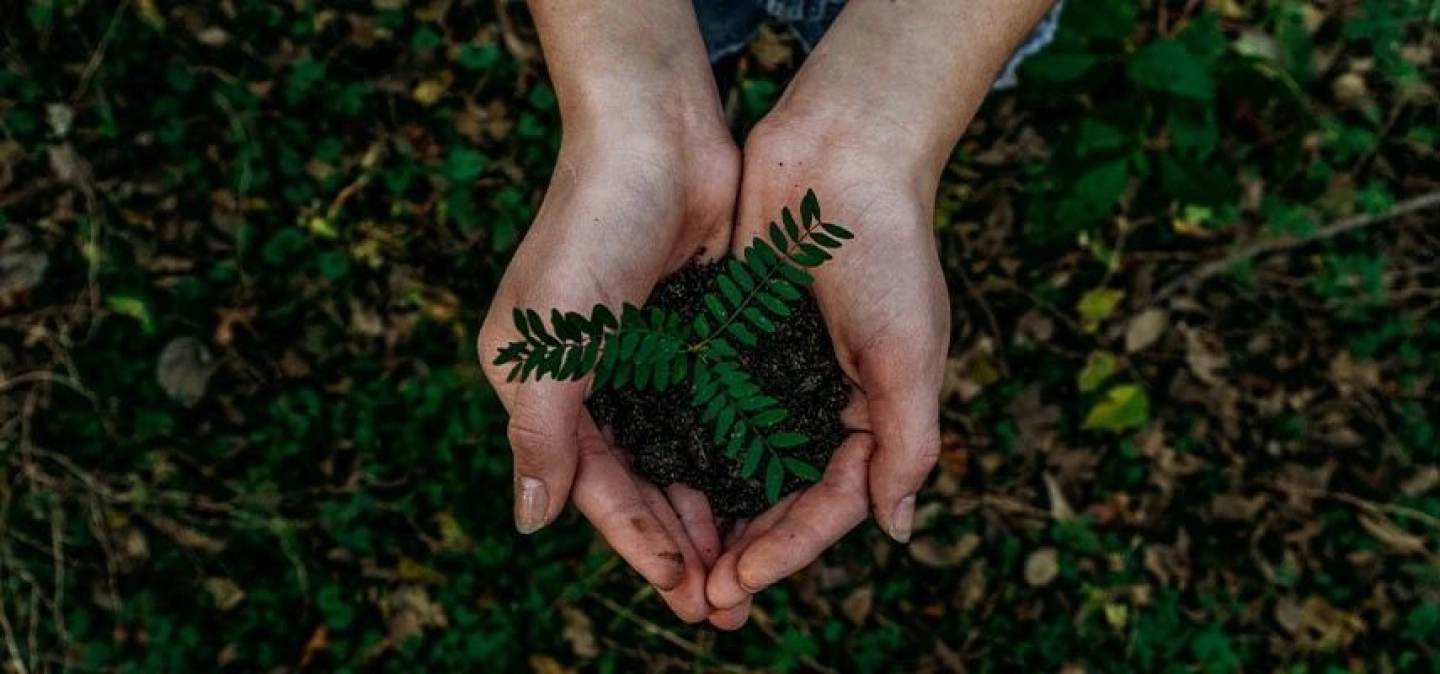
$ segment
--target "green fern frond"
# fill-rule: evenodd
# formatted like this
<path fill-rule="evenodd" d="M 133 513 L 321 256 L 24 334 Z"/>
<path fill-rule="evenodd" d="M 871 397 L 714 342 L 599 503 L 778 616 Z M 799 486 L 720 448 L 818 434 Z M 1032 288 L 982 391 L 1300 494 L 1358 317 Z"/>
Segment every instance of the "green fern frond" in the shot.
<path fill-rule="evenodd" d="M 515 309 L 511 318 L 521 339 L 501 347 L 493 364 L 510 366 L 506 381 L 555 380 L 579 380 L 593 372 L 592 386 L 664 391 L 688 381 L 693 405 L 700 410 L 702 423 L 712 424 L 713 444 L 739 463 L 741 476 L 747 480 L 762 474 L 767 499 L 778 500 L 786 473 L 810 481 L 819 480 L 821 472 L 809 463 L 782 454 L 810 442 L 804 434 L 779 429 L 790 415 L 777 399 L 764 393 L 739 363 L 740 356 L 731 340 L 748 347 L 758 346 L 761 335 L 774 333 L 814 279 L 806 270 L 831 260 L 831 252 L 854 236 L 845 228 L 821 220 L 819 202 L 811 190 L 801 200 L 799 221 L 788 207 L 781 210 L 780 224 L 771 222 L 765 237 L 757 237 L 738 258 L 727 260 L 717 278 L 717 291 L 703 296 L 704 309 L 687 324 L 679 313 L 652 307 L 647 310 L 630 304 L 622 305 L 619 318 L 605 305 L 595 305 L 589 315 L 552 309 L 547 320 L 534 309 Z"/>

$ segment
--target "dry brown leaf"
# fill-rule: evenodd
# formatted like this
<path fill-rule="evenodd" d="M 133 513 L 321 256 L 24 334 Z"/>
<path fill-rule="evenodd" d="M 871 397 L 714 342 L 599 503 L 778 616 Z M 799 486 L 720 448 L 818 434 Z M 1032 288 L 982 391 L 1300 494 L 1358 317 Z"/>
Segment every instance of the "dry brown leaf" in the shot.
<path fill-rule="evenodd" d="M 914 540 L 905 547 L 911 558 L 923 565 L 933 568 L 952 568 L 959 565 L 979 547 L 981 540 L 979 536 L 973 533 L 967 533 L 954 543 L 944 544 L 930 536 L 921 537 Z"/>
<path fill-rule="evenodd" d="M 1050 504 L 1050 513 L 1055 520 L 1063 522 L 1074 518 L 1075 512 L 1064 496 L 1060 486 L 1052 474 L 1046 472 L 1043 476 Z"/>
<path fill-rule="evenodd" d="M 567 674 L 573 670 L 565 667 L 555 658 L 546 654 L 536 653 L 529 656 L 528 660 L 533 674 Z"/>
<path fill-rule="evenodd" d="M 1182 328 L 1186 341 L 1186 363 L 1193 374 L 1203 382 L 1214 387 L 1222 383 L 1221 376 L 1228 363 L 1228 358 L 1222 349 L 1211 346 L 1210 341 L 1199 329 Z"/>
<path fill-rule="evenodd" d="M 238 605 L 245 597 L 244 591 L 231 579 L 220 577 L 212 577 L 204 580 L 202 584 L 204 588 L 211 596 L 217 608 L 222 612 L 229 611 Z"/>
<path fill-rule="evenodd" d="M 596 658 L 600 652 L 596 639 L 592 622 L 586 614 L 575 606 L 567 605 L 561 607 L 561 615 L 564 622 L 563 637 L 577 656 L 586 659 Z"/>
<path fill-rule="evenodd" d="M 1156 342 L 1163 333 L 1168 324 L 1168 315 L 1166 311 L 1160 309 L 1150 308 L 1131 318 L 1125 333 L 1125 349 L 1127 353 L 1133 353 L 1143 350 Z"/>
<path fill-rule="evenodd" d="M 841 603 L 841 611 L 851 623 L 857 626 L 863 625 L 872 611 L 874 600 L 874 584 L 867 584 L 853 590 Z"/>
<path fill-rule="evenodd" d="M 390 641 L 395 644 L 399 644 L 432 628 L 445 628 L 448 624 L 448 619 L 442 606 L 431 598 L 425 588 L 418 585 L 403 585 L 385 597 L 384 611 Z"/>
<path fill-rule="evenodd" d="M 1033 587 L 1042 587 L 1051 583 L 1058 577 L 1060 570 L 1058 552 L 1054 547 L 1043 547 L 1031 553 L 1025 562 L 1024 575 L 1026 582 Z"/>
<path fill-rule="evenodd" d="M 1372 535 L 1392 550 L 1400 554 L 1424 554 L 1427 550 L 1427 543 L 1425 538 L 1411 534 L 1402 530 L 1387 518 L 1379 515 L 1360 514 L 1359 519 L 1362 526 Z"/>
<path fill-rule="evenodd" d="M 1250 520 L 1263 509 L 1269 498 L 1264 494 L 1260 494 L 1247 498 L 1238 494 L 1220 494 L 1213 497 L 1210 509 L 1212 514 L 1218 519 L 1239 521 Z"/>

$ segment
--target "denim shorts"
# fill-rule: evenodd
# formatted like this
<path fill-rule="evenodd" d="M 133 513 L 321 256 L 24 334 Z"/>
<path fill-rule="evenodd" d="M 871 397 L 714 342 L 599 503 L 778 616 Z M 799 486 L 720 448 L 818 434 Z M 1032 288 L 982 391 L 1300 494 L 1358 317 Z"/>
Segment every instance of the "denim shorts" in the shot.
<path fill-rule="evenodd" d="M 766 22 L 772 19 L 787 23 L 795 33 L 803 49 L 808 53 L 819 41 L 843 7 L 845 0 L 693 0 L 700 26 L 710 58 L 715 62 L 742 51 Z M 1058 26 L 1064 0 L 1057 0 L 1054 6 L 1012 56 L 996 80 L 995 88 L 1006 88 L 1015 84 L 1015 70 L 1024 59 L 1040 50 L 1051 41 Z"/>

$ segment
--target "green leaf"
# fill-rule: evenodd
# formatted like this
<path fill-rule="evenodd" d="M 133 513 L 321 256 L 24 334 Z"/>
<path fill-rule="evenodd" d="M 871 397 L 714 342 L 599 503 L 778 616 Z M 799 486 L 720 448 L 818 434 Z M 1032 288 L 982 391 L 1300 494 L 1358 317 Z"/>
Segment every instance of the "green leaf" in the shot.
<path fill-rule="evenodd" d="M 776 329 L 776 325 L 768 318 L 758 310 L 752 307 L 746 307 L 741 312 L 744 317 L 755 327 L 765 333 L 773 333 Z"/>
<path fill-rule="evenodd" d="M 1124 298 L 1124 291 L 1106 288 L 1095 288 L 1083 295 L 1078 305 L 1078 309 L 1086 330 L 1093 331 L 1098 323 L 1111 316 Z"/>
<path fill-rule="evenodd" d="M 767 501 L 771 503 L 777 502 L 780 498 L 783 484 L 784 470 L 782 464 L 777 458 L 772 456 L 767 462 L 765 480 L 765 489 Z"/>
<path fill-rule="evenodd" d="M 679 383 L 684 381 L 687 375 L 688 359 L 685 355 L 681 354 L 672 360 L 671 365 L 670 379 L 675 383 Z"/>
<path fill-rule="evenodd" d="M 814 279 L 806 272 L 790 264 L 782 264 L 778 268 L 781 275 L 788 281 L 796 286 L 804 287 L 812 284 Z"/>
<path fill-rule="evenodd" d="M 1131 80 L 1142 87 L 1209 104 L 1215 99 L 1215 87 L 1205 63 L 1181 43 L 1172 38 L 1153 42 L 1138 50 L 1129 58 L 1128 71 Z"/>
<path fill-rule="evenodd" d="M 484 155 L 472 149 L 459 145 L 451 147 L 447 155 L 443 171 L 446 178 L 453 183 L 460 184 L 470 183 L 482 175 L 486 168 L 488 161 Z"/>
<path fill-rule="evenodd" d="M 769 289 L 785 301 L 794 301 L 800 299 L 801 293 L 797 288 L 784 278 L 776 277 L 769 282 Z"/>
<path fill-rule="evenodd" d="M 528 346 L 527 342 L 512 342 L 501 348 L 497 356 L 493 361 L 493 365 L 502 365 L 520 360 Z"/>
<path fill-rule="evenodd" d="M 554 375 L 557 380 L 567 380 L 573 378 L 578 371 L 584 356 L 584 347 L 572 347 L 563 350 L 565 354 L 561 365 Z"/>
<path fill-rule="evenodd" d="M 608 330 L 613 330 L 618 328 L 618 323 L 612 311 L 604 305 L 600 304 L 596 304 L 592 310 L 590 322 L 592 326 L 598 326 L 603 329 Z"/>
<path fill-rule="evenodd" d="M 558 338 L 565 341 L 576 341 L 582 338 L 582 333 L 574 328 L 574 327 L 558 309 L 552 309 L 550 317 L 551 327 Z"/>
<path fill-rule="evenodd" d="M 780 432 L 768 437 L 767 442 L 773 447 L 779 449 L 783 449 L 796 447 L 804 445 L 809 442 L 809 437 L 804 434 L 796 432 Z"/>
<path fill-rule="evenodd" d="M 813 244 L 806 243 L 801 245 L 801 249 L 810 255 L 814 256 L 822 262 L 832 259 L 832 256 L 822 248 Z"/>
<path fill-rule="evenodd" d="M 756 397 L 745 398 L 740 400 L 740 408 L 746 411 L 755 411 L 771 407 L 779 407 L 779 402 L 772 397 L 766 396 L 754 396 Z"/>
<path fill-rule="evenodd" d="M 783 408 L 778 407 L 758 414 L 752 419 L 752 423 L 759 428 L 766 428 L 771 427 L 785 420 L 789 416 L 789 412 Z"/>
<path fill-rule="evenodd" d="M 1090 353 L 1084 367 L 1077 377 L 1079 390 L 1087 393 L 1098 388 L 1100 384 L 1113 375 L 1117 368 L 1117 361 L 1114 355 L 1104 351 L 1095 351 Z"/>
<path fill-rule="evenodd" d="M 1143 427 L 1149 421 L 1149 400 L 1143 389 L 1135 385 L 1119 385 L 1109 390 L 1104 398 L 1092 408 L 1082 424 L 1083 429 L 1105 430 L 1118 433 Z"/>
<path fill-rule="evenodd" d="M 599 357 L 601 340 L 592 338 L 583 348 L 583 354 L 579 364 L 578 368 L 573 377 L 578 380 L 595 368 Z"/>
<path fill-rule="evenodd" d="M 736 413 L 735 409 L 727 406 L 721 409 L 715 425 L 712 445 L 720 446 L 725 439 L 735 419 Z"/>
<path fill-rule="evenodd" d="M 787 458 L 782 458 L 783 464 L 788 471 L 793 474 L 802 479 L 814 482 L 819 481 L 821 477 L 821 473 L 817 468 L 806 462 L 797 459 L 785 457 Z"/>
<path fill-rule="evenodd" d="M 831 223 L 821 223 L 825 232 L 839 240 L 850 240 L 854 238 L 854 234 L 847 229 L 839 225 Z"/>
<path fill-rule="evenodd" d="M 782 301 L 773 295 L 764 292 L 756 294 L 756 298 L 762 306 L 780 318 L 788 317 L 791 313 L 790 308 Z"/>
<path fill-rule="evenodd" d="M 726 456 L 732 460 L 738 458 L 739 452 L 743 448 L 745 437 L 743 433 L 732 433 L 725 451 Z"/>
<path fill-rule="evenodd" d="M 517 329 L 528 342 L 532 340 L 525 312 L 517 307 L 512 309 L 512 319 Z"/>
<path fill-rule="evenodd" d="M 769 226 L 769 239 L 775 250 L 782 251 L 787 249 L 788 245 L 783 233 L 778 225 L 772 221 Z"/>
<path fill-rule="evenodd" d="M 644 391 L 649 387 L 653 370 L 652 364 L 644 361 L 636 361 L 634 364 L 634 379 L 633 384 L 637 390 Z"/>
<path fill-rule="evenodd" d="M 707 306 L 716 320 L 722 324 L 727 320 L 728 314 L 719 299 L 713 294 L 705 294 L 704 301 Z"/>
<path fill-rule="evenodd" d="M 758 343 L 755 335 L 741 323 L 731 323 L 726 326 L 727 331 L 739 341 L 746 346 L 754 346 Z"/>
<path fill-rule="evenodd" d="M 628 362 L 634 359 L 637 349 L 640 345 L 642 338 L 641 333 L 631 332 L 625 332 L 620 335 L 620 346 L 618 356 L 622 362 Z"/>
<path fill-rule="evenodd" d="M 741 291 L 729 277 L 725 275 L 720 275 L 717 280 L 720 290 L 732 307 L 739 307 L 742 303 L 743 299 Z"/>
<path fill-rule="evenodd" d="M 776 249 L 762 239 L 758 238 L 755 241 L 755 256 L 763 267 L 767 269 L 775 265 L 780 259 L 779 254 Z"/>
<path fill-rule="evenodd" d="M 764 455 L 764 447 L 760 439 L 757 437 L 752 439 L 746 451 L 746 456 L 741 469 L 741 474 L 742 478 L 748 479 L 754 475 L 758 469 L 761 461 Z"/>
<path fill-rule="evenodd" d="M 533 310 L 526 310 L 526 315 L 533 337 L 548 345 L 557 345 L 561 342 L 547 332 L 542 319 L 539 313 Z"/>
<path fill-rule="evenodd" d="M 792 241 L 799 241 L 801 237 L 800 227 L 796 222 L 791 212 L 788 208 L 782 208 L 782 218 L 787 236 Z"/>
<path fill-rule="evenodd" d="M 820 232 L 816 232 L 811 234 L 811 240 L 825 248 L 834 249 L 841 247 L 841 243 L 828 235 Z"/>
<path fill-rule="evenodd" d="M 521 362 L 517 362 L 510 370 L 506 378 L 506 383 L 514 382 L 518 377 L 520 375 L 525 363 Z"/>
<path fill-rule="evenodd" d="M 745 265 L 738 260 L 732 258 L 727 261 L 727 269 L 729 274 L 734 280 L 744 291 L 748 292 L 754 289 L 755 285 L 755 281 L 753 277 L 747 269 Z"/>
<path fill-rule="evenodd" d="M 719 358 L 736 358 L 738 355 L 732 346 L 724 338 L 715 338 L 710 340 L 709 345 L 709 349 L 710 353 Z"/>
<path fill-rule="evenodd" d="M 806 228 L 810 228 L 813 223 L 821 219 L 820 205 L 816 196 L 813 190 L 807 189 L 806 193 L 802 198 L 800 207 L 802 219 Z"/>
<path fill-rule="evenodd" d="M 705 408 L 702 413 L 701 419 L 702 423 L 708 423 L 714 421 L 718 416 L 722 409 L 725 409 L 724 401 L 723 397 L 718 396 L 713 398 L 707 403 Z"/>
<path fill-rule="evenodd" d="M 647 363 L 652 362 L 659 346 L 659 336 L 655 333 L 646 333 L 641 338 L 636 352 L 633 358 L 638 362 Z"/>
<path fill-rule="evenodd" d="M 666 391 L 669 387 L 670 383 L 671 364 L 661 360 L 654 365 L 652 377 L 655 388 L 660 391 Z"/>
<path fill-rule="evenodd" d="M 697 314 L 692 325 L 692 329 L 694 334 L 702 338 L 711 334 L 711 330 L 709 322 L 703 314 Z"/>

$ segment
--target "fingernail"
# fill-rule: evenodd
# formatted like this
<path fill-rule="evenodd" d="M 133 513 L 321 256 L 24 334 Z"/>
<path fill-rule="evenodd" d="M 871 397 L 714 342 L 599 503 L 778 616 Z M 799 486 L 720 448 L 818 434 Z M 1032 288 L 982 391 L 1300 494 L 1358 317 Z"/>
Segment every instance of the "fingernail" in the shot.
<path fill-rule="evenodd" d="M 892 514 L 889 534 L 892 538 L 901 543 L 907 543 L 911 537 L 915 510 L 915 496 L 912 494 L 901 499 L 897 504 Z"/>
<path fill-rule="evenodd" d="M 537 479 L 529 477 L 521 477 L 518 482 L 518 498 L 515 514 L 517 530 L 522 534 L 531 534 L 543 527 L 546 523 L 545 519 L 548 508 L 548 495 L 544 483 Z"/>

